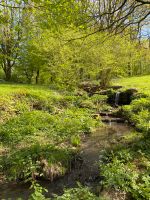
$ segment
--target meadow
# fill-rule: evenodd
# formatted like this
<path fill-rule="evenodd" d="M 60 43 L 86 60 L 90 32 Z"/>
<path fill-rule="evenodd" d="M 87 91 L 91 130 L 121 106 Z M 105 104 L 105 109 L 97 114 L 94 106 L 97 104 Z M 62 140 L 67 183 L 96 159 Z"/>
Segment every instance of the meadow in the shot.
<path fill-rule="evenodd" d="M 138 92 L 143 92 L 147 94 L 150 94 L 150 76 L 148 75 L 144 75 L 146 76 L 142 76 L 130 77 L 118 79 L 113 81 L 114 86 L 115 84 L 123 86 L 126 88 L 136 88 L 140 91 Z"/>

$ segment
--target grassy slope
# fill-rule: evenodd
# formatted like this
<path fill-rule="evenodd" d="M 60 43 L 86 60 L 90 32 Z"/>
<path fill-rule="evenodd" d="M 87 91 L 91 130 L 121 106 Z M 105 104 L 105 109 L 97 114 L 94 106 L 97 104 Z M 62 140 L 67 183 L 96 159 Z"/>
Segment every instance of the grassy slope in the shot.
<path fill-rule="evenodd" d="M 70 94 L 60 93 L 57 91 L 50 90 L 49 88 L 36 86 L 9 84 L 0 84 L 0 141 L 1 139 L 0 148 L 0 169 L 11 179 L 32 177 L 36 174 L 41 173 L 41 166 L 44 165 L 45 169 L 43 176 L 47 176 L 46 173 L 50 169 L 58 174 L 64 173 L 68 166 L 71 156 L 74 151 L 73 145 L 77 146 L 80 142 L 79 136 L 85 132 L 89 132 L 97 125 L 97 121 L 91 117 L 90 110 L 86 108 L 80 108 L 81 97 Z M 53 180 L 53 174 L 52 174 L 48 178 Z M 84 99 L 88 99 L 87 95 Z"/>
<path fill-rule="evenodd" d="M 43 95 L 43 97 L 49 97 L 50 95 L 55 96 L 61 97 L 62 95 L 55 91 L 51 90 L 47 87 L 43 86 L 30 85 L 24 84 L 0 84 L 0 95 L 2 96 L 7 95 L 11 96 L 15 93 L 28 93 L 40 95 Z"/>
<path fill-rule="evenodd" d="M 142 93 L 143 92 L 147 94 L 150 94 L 150 75 L 145 76 L 134 77 L 128 78 L 121 78 L 123 79 L 114 80 L 114 84 L 121 85 L 127 88 L 135 88 L 139 89 Z"/>

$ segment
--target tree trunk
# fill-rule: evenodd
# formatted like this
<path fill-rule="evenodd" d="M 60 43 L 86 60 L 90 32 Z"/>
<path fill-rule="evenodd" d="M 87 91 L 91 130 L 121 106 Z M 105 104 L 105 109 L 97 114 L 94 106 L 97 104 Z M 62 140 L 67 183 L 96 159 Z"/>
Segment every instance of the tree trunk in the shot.
<path fill-rule="evenodd" d="M 100 78 L 100 84 L 101 88 L 105 89 L 106 88 L 110 85 L 111 79 L 111 72 L 112 74 L 111 68 L 106 68 L 108 69 L 104 69 L 101 71 Z"/>
<path fill-rule="evenodd" d="M 39 75 L 40 71 L 38 70 L 37 69 L 36 80 L 36 84 L 38 84 L 39 80 Z"/>
<path fill-rule="evenodd" d="M 5 79 L 6 81 L 10 81 L 11 79 L 12 71 L 12 67 L 10 61 L 7 61 L 5 64 L 4 70 L 5 74 Z"/>
<path fill-rule="evenodd" d="M 6 81 L 10 81 L 11 79 L 11 69 L 8 69 L 5 73 L 5 79 Z"/>
<path fill-rule="evenodd" d="M 128 62 L 128 76 L 132 77 L 130 76 L 132 76 L 132 71 L 131 64 L 132 63 Z"/>

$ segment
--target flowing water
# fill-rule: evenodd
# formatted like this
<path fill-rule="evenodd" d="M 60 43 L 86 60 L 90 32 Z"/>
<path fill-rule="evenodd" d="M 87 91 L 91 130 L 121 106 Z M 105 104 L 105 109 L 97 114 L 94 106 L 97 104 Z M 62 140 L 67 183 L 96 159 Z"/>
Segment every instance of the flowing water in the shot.
<path fill-rule="evenodd" d="M 115 105 L 118 106 L 119 104 L 119 102 L 120 92 L 116 92 L 115 101 Z"/>
<path fill-rule="evenodd" d="M 41 185 L 48 189 L 47 197 L 52 197 L 53 194 L 62 194 L 64 188 L 70 188 L 76 186 L 77 182 L 77 181 L 83 184 L 83 185 L 92 186 L 99 183 L 101 179 L 100 173 L 99 166 L 98 162 L 100 161 L 102 155 L 106 149 L 112 148 L 116 146 L 119 142 L 122 136 L 129 133 L 131 129 L 128 125 L 121 123 L 115 123 L 111 122 L 113 123 L 107 125 L 104 127 L 97 129 L 92 135 L 86 136 L 83 139 L 81 146 L 81 150 L 79 155 L 77 156 L 74 168 L 71 171 L 71 172 L 67 174 L 63 177 L 61 177 L 53 182 L 52 183 L 48 181 L 40 181 Z M 0 184 L 0 199 L 11 199 L 15 200 L 19 198 L 19 197 L 25 200 L 28 199 L 29 196 L 31 192 L 29 189 L 29 184 L 6 183 L 4 184 Z"/>

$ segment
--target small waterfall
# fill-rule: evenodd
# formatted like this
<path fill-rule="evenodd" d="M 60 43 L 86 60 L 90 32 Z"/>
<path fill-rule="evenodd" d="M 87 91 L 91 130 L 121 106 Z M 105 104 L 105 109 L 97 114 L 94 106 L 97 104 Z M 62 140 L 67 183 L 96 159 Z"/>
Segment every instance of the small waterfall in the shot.
<path fill-rule="evenodd" d="M 115 106 L 118 106 L 119 102 L 120 92 L 116 92 L 115 99 Z"/>
<path fill-rule="evenodd" d="M 109 119 L 109 126 L 113 125 L 112 124 L 111 119 Z"/>

